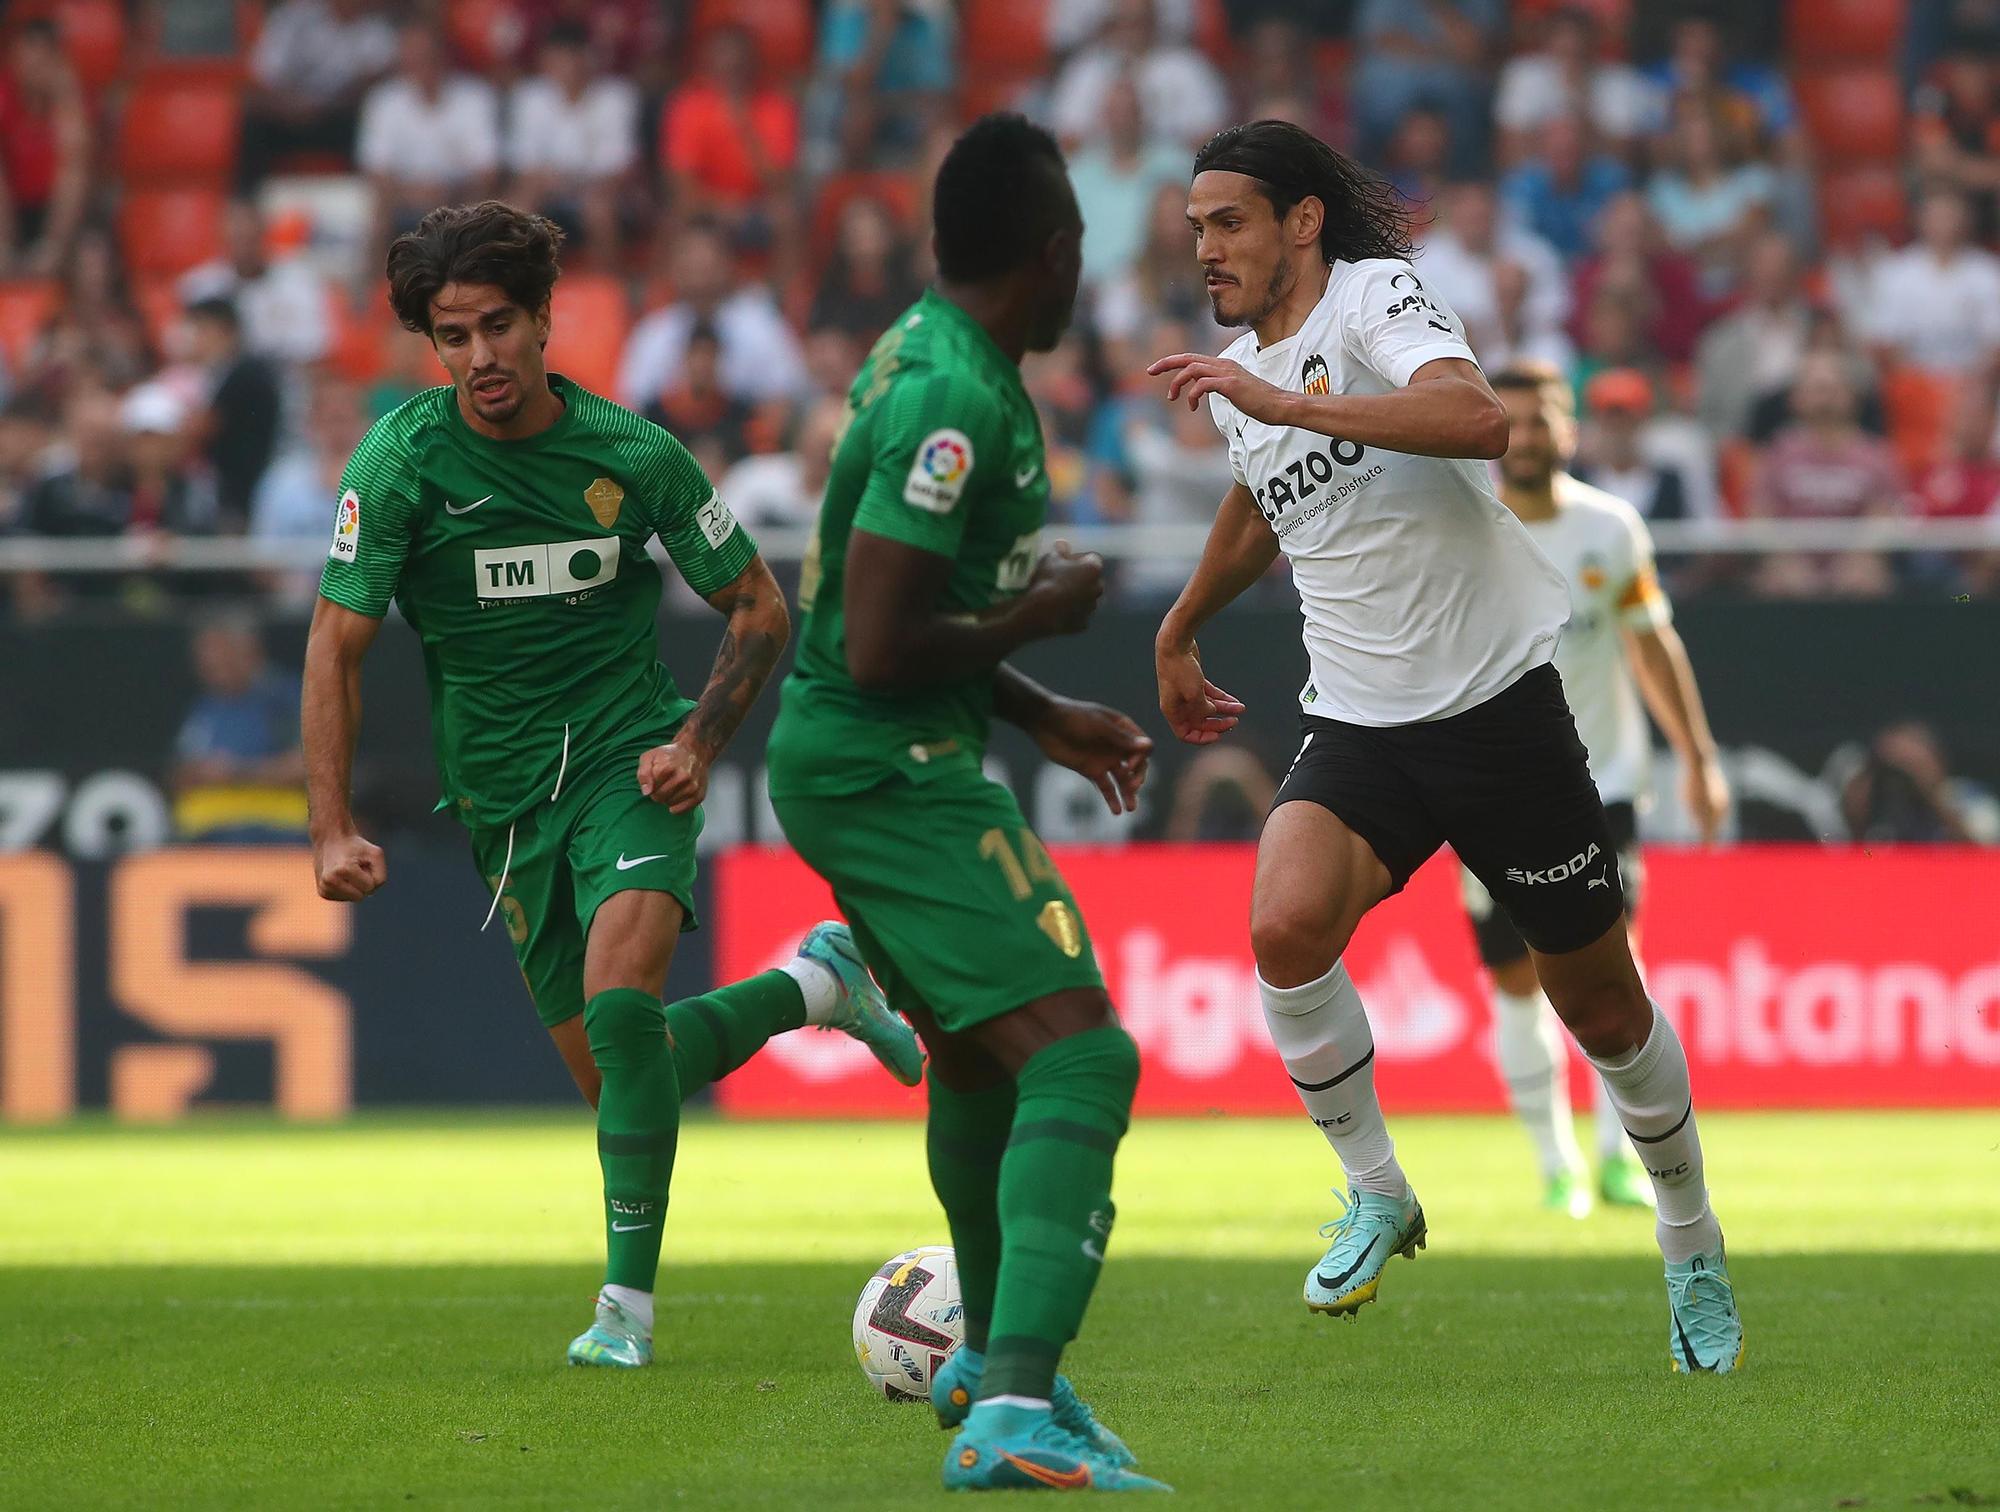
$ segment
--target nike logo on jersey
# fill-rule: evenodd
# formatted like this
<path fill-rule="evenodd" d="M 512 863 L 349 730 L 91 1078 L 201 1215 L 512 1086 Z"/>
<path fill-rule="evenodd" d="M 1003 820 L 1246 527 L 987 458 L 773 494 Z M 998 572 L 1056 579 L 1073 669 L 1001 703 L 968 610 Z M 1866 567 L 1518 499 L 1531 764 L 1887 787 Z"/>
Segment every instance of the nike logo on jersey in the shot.
<path fill-rule="evenodd" d="M 672 853 L 662 853 L 628 859 L 621 852 L 615 863 L 616 869 L 621 872 L 628 870 L 648 862 L 667 858 Z"/>
<path fill-rule="evenodd" d="M 470 504 L 460 506 L 452 504 L 449 500 L 445 500 L 445 507 L 448 513 L 455 515 L 463 515 L 471 512 L 492 499 L 494 495 L 490 494 Z"/>
<path fill-rule="evenodd" d="M 1014 485 L 1017 490 L 1024 489 L 1037 477 L 1041 470 L 1039 462 L 1031 462 L 1026 468 L 1015 473 L 1014 478 Z"/>
<path fill-rule="evenodd" d="M 612 1232 L 626 1232 L 650 1228 L 652 1223 L 622 1224 L 614 1220 L 611 1225 Z"/>

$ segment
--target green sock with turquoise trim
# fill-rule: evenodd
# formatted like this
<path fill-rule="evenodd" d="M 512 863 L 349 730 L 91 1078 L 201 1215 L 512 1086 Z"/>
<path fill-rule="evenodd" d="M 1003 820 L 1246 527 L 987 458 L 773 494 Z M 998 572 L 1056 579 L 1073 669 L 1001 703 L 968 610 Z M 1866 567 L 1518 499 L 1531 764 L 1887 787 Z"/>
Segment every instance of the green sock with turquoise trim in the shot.
<path fill-rule="evenodd" d="M 773 1036 L 805 1025 L 805 1000 L 798 982 L 784 970 L 771 970 L 666 1007 L 665 1020 L 672 1042 L 680 1096 L 684 1100 L 742 1066 Z"/>
<path fill-rule="evenodd" d="M 602 1082 L 598 1105 L 598 1145 L 605 1195 L 607 1252 L 606 1283 L 651 1293 L 655 1286 L 669 1188 L 677 1145 L 681 1100 L 674 1056 L 668 1044 L 665 1010 L 658 996 L 636 989 L 611 989 L 594 995 L 585 1006 L 585 1030 Z"/>
<path fill-rule="evenodd" d="M 1048 1399 L 1060 1356 L 1080 1326 L 1101 1268 L 1114 1214 L 1111 1192 L 1114 1155 L 1128 1124 L 1140 1068 L 1136 1045 L 1124 1028 L 1112 1025 L 1067 1037 L 1038 1051 L 1018 1073 L 1016 1111 L 1000 1171 L 998 1202 L 1003 1246 L 980 1398 L 1003 1396 Z"/>

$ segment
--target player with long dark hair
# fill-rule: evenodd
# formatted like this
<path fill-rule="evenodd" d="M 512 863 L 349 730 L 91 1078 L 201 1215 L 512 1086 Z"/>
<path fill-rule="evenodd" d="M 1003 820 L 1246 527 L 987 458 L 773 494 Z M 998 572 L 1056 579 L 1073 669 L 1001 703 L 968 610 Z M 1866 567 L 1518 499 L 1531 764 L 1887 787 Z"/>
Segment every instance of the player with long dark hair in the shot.
<path fill-rule="evenodd" d="M 1526 941 L 1546 995 L 1598 1070 L 1653 1179 L 1669 1294 L 1671 1359 L 1680 1370 L 1730 1371 L 1741 1357 L 1742 1333 L 1705 1184 L 1684 1052 L 1670 1023 L 1648 999 L 1628 947 L 1615 843 L 1551 658 L 1571 607 L 1566 582 L 1495 495 L 1484 462 L 1506 450 L 1509 417 L 1478 369 L 1459 322 L 1411 265 L 1405 213 L 1387 184 L 1290 123 L 1261 121 L 1220 132 L 1197 153 L 1187 212 L 1217 321 L 1250 329 L 1220 357 L 1175 353 L 1153 364 L 1172 401 L 1209 404 L 1238 480 L 1222 502 L 1202 560 L 1157 633 L 1160 708 L 1183 741 L 1213 742 L 1239 721 L 1244 708 L 1205 677 L 1196 641 L 1198 629 L 1286 554 L 1301 598 L 1311 674 L 1301 694 L 1303 741 L 1261 838 L 1250 925 L 1268 1027 L 1308 1112 L 1332 1144 L 1351 1186 L 1343 1215 L 1324 1230 L 1332 1244 L 1304 1283 L 1309 1308 L 1349 1317 L 1374 1296 L 1387 1258 L 1423 1247 L 1427 1220 L 1396 1157 L 1375 1092 L 1373 1039 L 1361 1000 L 1339 959 L 1360 920 L 1444 843 L 1453 846 Z"/>

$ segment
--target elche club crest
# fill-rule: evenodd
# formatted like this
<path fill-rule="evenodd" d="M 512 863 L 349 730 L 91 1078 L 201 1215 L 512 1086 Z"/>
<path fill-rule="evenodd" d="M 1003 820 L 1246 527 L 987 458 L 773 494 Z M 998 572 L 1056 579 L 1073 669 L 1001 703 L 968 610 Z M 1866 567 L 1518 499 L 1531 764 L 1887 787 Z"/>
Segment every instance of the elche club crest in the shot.
<path fill-rule="evenodd" d="M 1314 353 L 1305 360 L 1302 372 L 1302 391 L 1309 395 L 1326 395 L 1330 393 L 1330 371 L 1321 354 Z"/>

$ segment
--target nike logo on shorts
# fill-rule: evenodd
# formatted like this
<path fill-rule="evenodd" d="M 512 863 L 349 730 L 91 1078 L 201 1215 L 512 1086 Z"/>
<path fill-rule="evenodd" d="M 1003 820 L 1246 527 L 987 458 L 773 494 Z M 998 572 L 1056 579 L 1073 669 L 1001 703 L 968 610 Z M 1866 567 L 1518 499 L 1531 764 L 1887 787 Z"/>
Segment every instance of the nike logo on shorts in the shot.
<path fill-rule="evenodd" d="M 449 500 L 445 500 L 445 507 L 448 513 L 455 515 L 463 515 L 471 512 L 492 499 L 494 495 L 490 494 L 470 504 L 460 506 L 452 504 Z"/>
<path fill-rule="evenodd" d="M 626 871 L 648 862 L 666 859 L 672 853 L 662 853 L 628 859 L 621 852 L 615 863 L 616 869 L 621 872 Z"/>

